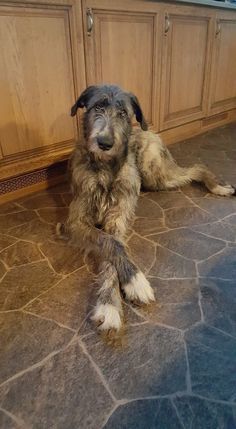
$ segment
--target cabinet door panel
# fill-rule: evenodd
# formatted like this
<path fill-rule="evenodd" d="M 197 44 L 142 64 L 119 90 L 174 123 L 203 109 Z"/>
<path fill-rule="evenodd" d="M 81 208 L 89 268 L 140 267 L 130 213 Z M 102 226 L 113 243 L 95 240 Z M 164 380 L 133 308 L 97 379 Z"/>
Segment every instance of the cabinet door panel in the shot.
<path fill-rule="evenodd" d="M 132 92 L 137 95 L 149 124 L 156 124 L 157 112 L 157 108 L 156 85 L 158 81 L 158 74 L 156 66 L 157 56 L 158 55 L 156 43 L 157 29 L 157 15 L 152 13 L 123 12 L 109 10 L 105 11 L 104 10 L 92 9 L 94 25 L 90 38 L 85 34 L 87 40 L 86 53 L 89 83 L 109 83 L 118 84 L 126 90 Z"/>
<path fill-rule="evenodd" d="M 218 113 L 236 107 L 236 17 L 231 14 L 229 18 L 219 15 L 216 24 L 216 34 L 213 52 L 212 75 L 212 79 L 210 103 L 210 113 Z"/>
<path fill-rule="evenodd" d="M 1 53 L 0 64 L 1 75 L 0 80 L 0 138 L 3 156 L 11 155 L 29 150 L 33 150 L 74 139 L 75 135 L 74 125 L 69 116 L 69 109 L 75 99 L 72 69 L 72 58 L 71 53 L 68 14 L 66 10 L 53 10 L 46 8 L 12 8 L 8 10 L 0 10 L 0 49 Z"/>
<path fill-rule="evenodd" d="M 164 129 L 191 121 L 203 117 L 206 111 L 206 95 L 205 91 L 206 85 L 206 78 L 208 67 L 208 60 L 209 30 L 210 18 L 202 16 L 195 16 L 176 14 L 166 14 L 166 32 L 164 38 L 164 47 L 162 77 L 161 116 L 161 128 Z"/>

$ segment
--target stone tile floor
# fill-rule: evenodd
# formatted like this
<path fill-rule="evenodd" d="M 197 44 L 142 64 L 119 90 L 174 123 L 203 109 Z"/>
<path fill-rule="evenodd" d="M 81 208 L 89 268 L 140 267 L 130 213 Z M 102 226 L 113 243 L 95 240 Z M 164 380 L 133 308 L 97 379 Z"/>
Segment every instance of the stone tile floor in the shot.
<path fill-rule="evenodd" d="M 0 207 L 0 429 L 7 429 L 155 429 L 236 429 L 236 198 L 227 199 L 211 196 L 201 187 L 194 186 L 171 192 L 147 193 L 140 197 L 134 224 L 129 236 L 128 245 L 133 258 L 146 273 L 154 288 L 157 302 L 149 307 L 135 307 L 125 304 L 125 326 L 123 332 L 114 338 L 99 336 L 89 317 L 95 302 L 97 290 L 95 280 L 78 251 L 57 240 L 54 233 L 56 221 L 65 219 L 70 198 L 67 184 Z M 221 177 L 236 184 L 236 125 L 231 125 L 170 147 L 178 162 L 186 165 L 200 160 L 206 163 Z"/>

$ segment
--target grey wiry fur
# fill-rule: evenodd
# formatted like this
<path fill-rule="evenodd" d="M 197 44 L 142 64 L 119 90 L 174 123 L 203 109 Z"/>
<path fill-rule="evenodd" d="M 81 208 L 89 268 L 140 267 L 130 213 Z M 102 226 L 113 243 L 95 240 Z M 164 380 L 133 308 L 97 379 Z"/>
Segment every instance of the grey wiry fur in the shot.
<path fill-rule="evenodd" d="M 203 182 L 210 191 L 219 195 L 232 195 L 235 191 L 233 187 L 219 185 L 214 175 L 203 166 L 197 165 L 190 168 L 182 168 L 177 165 L 158 135 L 147 131 L 147 125 L 137 98 L 132 94 L 122 91 L 119 87 L 111 85 L 89 87 L 81 95 L 71 110 L 72 117 L 76 114 L 78 108 L 86 108 L 83 119 L 84 138 L 77 146 L 71 159 L 71 165 L 73 199 L 69 211 L 69 217 L 64 225 L 58 225 L 58 234 L 69 238 L 86 252 L 92 252 L 93 256 L 100 262 L 100 274 L 99 281 L 101 285 L 98 302 L 93 317 L 102 329 L 119 329 L 121 325 L 122 310 L 120 289 L 128 299 L 148 303 L 154 299 L 154 295 L 149 283 L 143 274 L 130 259 L 125 248 L 124 241 L 127 228 L 133 216 L 141 185 L 148 190 L 158 190 L 169 189 L 184 185 L 193 181 Z M 133 114 L 143 130 L 132 129 Z"/>

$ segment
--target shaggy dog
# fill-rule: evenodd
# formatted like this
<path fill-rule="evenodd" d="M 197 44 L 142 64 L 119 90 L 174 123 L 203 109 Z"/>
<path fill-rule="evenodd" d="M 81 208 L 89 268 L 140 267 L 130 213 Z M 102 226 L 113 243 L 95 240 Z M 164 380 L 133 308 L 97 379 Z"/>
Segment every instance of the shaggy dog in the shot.
<path fill-rule="evenodd" d="M 210 192 L 217 195 L 226 196 L 235 195 L 235 188 L 229 185 L 224 186 L 218 183 L 217 179 L 205 166 L 197 164 L 189 168 L 179 167 L 157 134 L 147 131 L 148 127 L 139 103 L 135 95 L 123 91 L 120 87 L 112 85 L 89 86 L 80 96 L 71 110 L 71 115 L 75 116 L 78 108 L 86 108 L 83 118 L 83 139 L 77 145 L 71 159 L 70 165 L 72 177 L 73 200 L 70 205 L 68 218 L 65 224 L 57 224 L 57 232 L 61 237 L 68 238 L 86 252 L 92 253 L 93 257 L 98 261 L 100 273 L 98 279 L 100 285 L 98 301 L 94 311 L 93 318 L 101 330 L 120 329 L 122 322 L 122 305 L 121 292 L 128 300 L 146 304 L 155 300 L 153 290 L 144 275 L 128 256 L 124 243 L 126 231 L 134 214 L 141 186 L 148 191 L 168 190 L 185 185 L 193 181 L 203 182 Z M 133 115 L 142 129 L 132 128 Z"/>

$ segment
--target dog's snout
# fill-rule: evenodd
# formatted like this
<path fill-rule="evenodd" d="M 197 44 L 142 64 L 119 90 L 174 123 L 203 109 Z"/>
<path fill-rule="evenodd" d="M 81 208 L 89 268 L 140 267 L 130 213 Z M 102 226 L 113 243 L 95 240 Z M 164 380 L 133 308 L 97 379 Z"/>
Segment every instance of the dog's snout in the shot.
<path fill-rule="evenodd" d="M 97 137 L 97 141 L 99 148 L 103 150 L 107 150 L 111 149 L 112 145 L 113 147 L 113 142 L 111 138 L 109 136 L 103 135 L 101 135 Z"/>

